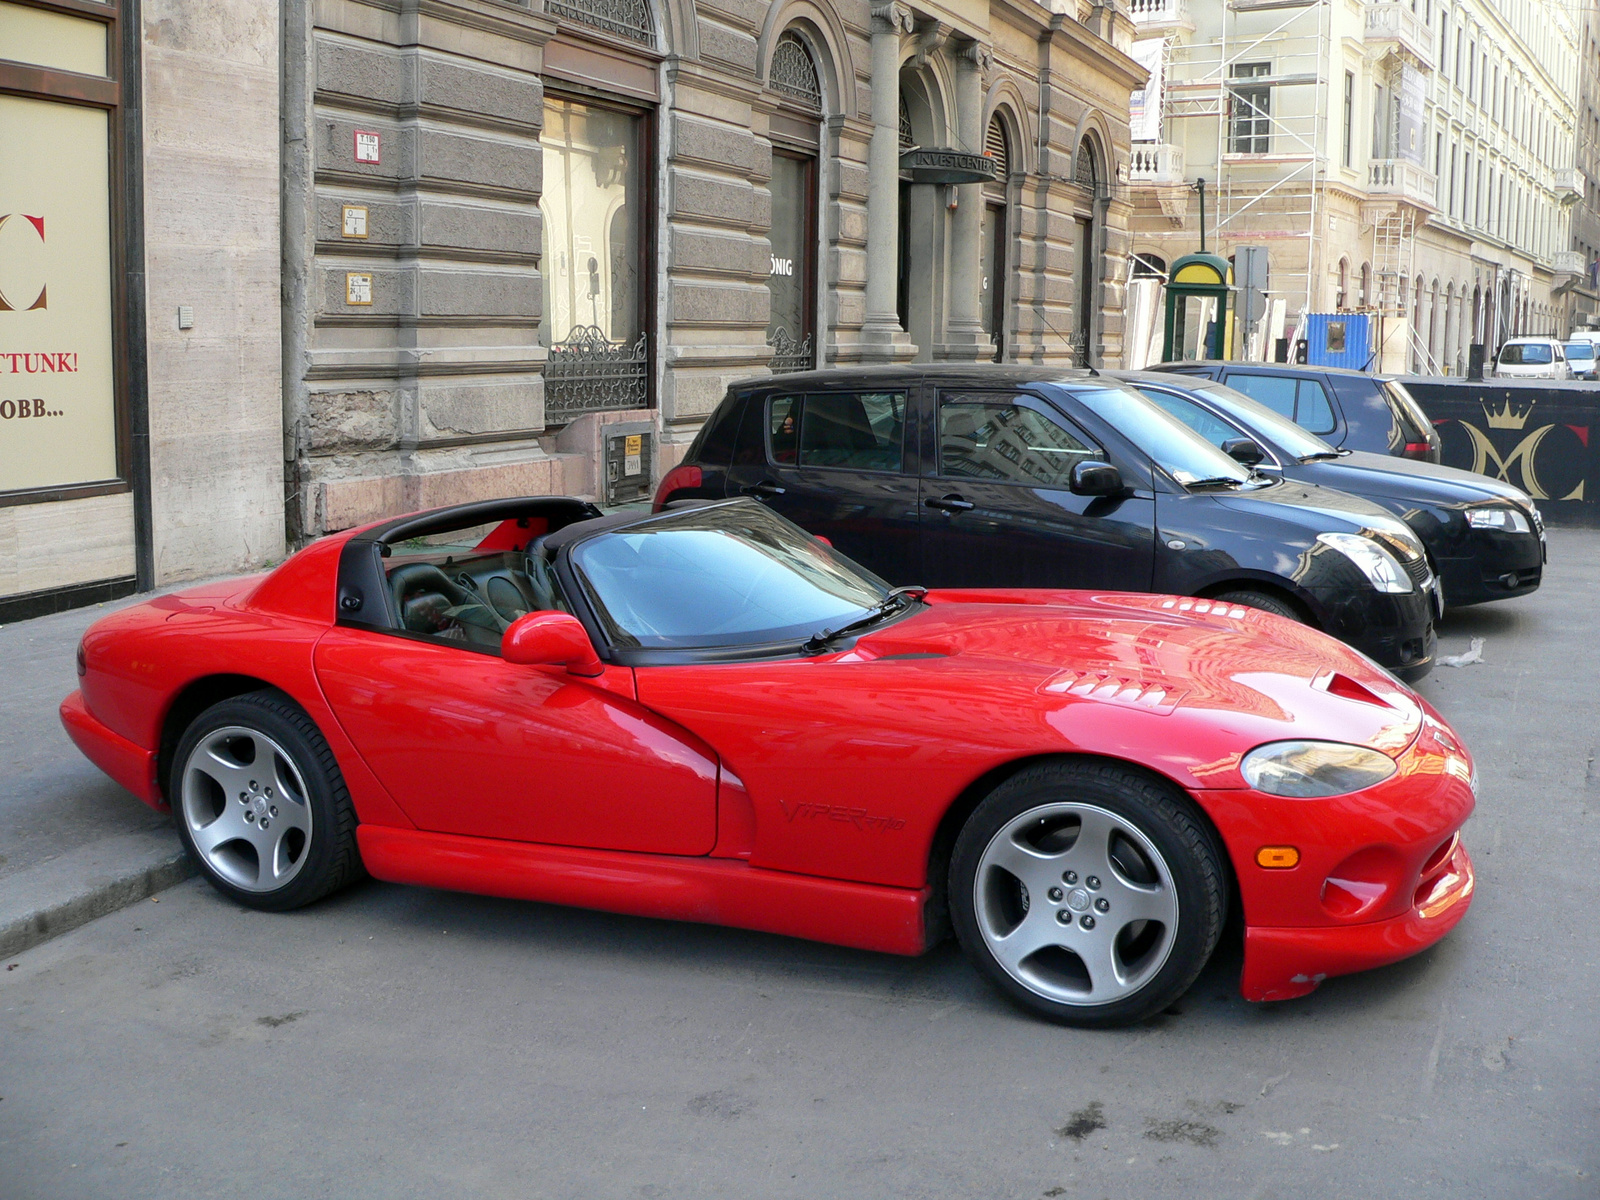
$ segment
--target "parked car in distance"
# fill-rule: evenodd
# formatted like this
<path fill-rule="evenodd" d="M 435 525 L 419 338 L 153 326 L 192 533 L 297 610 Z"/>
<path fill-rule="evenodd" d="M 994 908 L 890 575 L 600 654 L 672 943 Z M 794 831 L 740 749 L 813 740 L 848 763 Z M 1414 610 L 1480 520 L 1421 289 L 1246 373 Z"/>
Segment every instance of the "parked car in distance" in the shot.
<path fill-rule="evenodd" d="M 584 502 L 546 497 L 472 504 L 394 519 L 317 541 L 267 576 L 213 583 L 111 613 L 87 630 L 61 720 L 85 755 L 151 806 L 172 808 L 179 835 L 203 876 L 233 902 L 275 912 L 301 907 L 360 877 L 661 918 L 729 925 L 894 954 L 920 955 L 953 930 L 972 963 L 1003 995 L 1043 1018 L 1093 1027 L 1128 1024 L 1169 1009 L 1203 970 L 1238 902 L 1244 941 L 1241 992 L 1254 1002 L 1306 995 L 1325 978 L 1396 961 L 1439 941 L 1469 909 L 1475 877 L 1459 831 L 1475 805 L 1473 759 L 1438 712 L 1357 653 L 1304 626 L 1220 601 L 1054 591 L 898 590 L 765 508 L 744 498 L 659 514 L 599 514 Z"/>
<path fill-rule="evenodd" d="M 1439 435 L 1403 384 L 1393 377 L 1337 368 L 1207 360 L 1161 364 L 1150 369 L 1212 378 L 1248 395 L 1339 448 L 1439 463 L 1442 449 Z"/>
<path fill-rule="evenodd" d="M 831 370 L 765 377 L 734 384 L 681 463 L 658 485 L 657 508 L 679 499 L 754 496 L 892 583 L 947 587 L 1065 587 L 1165 593 L 1221 599 L 1301 619 L 1355 646 L 1404 678 L 1418 679 L 1433 666 L 1436 586 L 1422 544 L 1403 522 L 1363 499 L 1254 471 L 1229 457 L 1125 384 L 1087 372 L 1039 367 L 931 365 Z"/>
<path fill-rule="evenodd" d="M 1563 349 L 1572 378 L 1587 381 L 1594 381 L 1600 377 L 1600 358 L 1597 358 L 1596 343 L 1586 339 L 1576 339 L 1562 343 Z"/>
<path fill-rule="evenodd" d="M 1250 397 L 1209 379 L 1185 378 L 1168 373 L 1115 371 L 1110 374 L 1127 382 L 1209 441 L 1262 471 L 1354 495 L 1378 505 L 1408 524 L 1427 549 L 1444 604 L 1462 606 L 1528 594 L 1539 587 L 1547 554 L 1543 520 L 1529 495 L 1507 483 L 1455 468 L 1356 451 L 1338 450 Z"/>
<path fill-rule="evenodd" d="M 1521 337 L 1507 340 L 1501 347 L 1495 359 L 1494 376 L 1500 378 L 1565 380 L 1572 377 L 1566 359 L 1563 343 L 1553 338 Z"/>

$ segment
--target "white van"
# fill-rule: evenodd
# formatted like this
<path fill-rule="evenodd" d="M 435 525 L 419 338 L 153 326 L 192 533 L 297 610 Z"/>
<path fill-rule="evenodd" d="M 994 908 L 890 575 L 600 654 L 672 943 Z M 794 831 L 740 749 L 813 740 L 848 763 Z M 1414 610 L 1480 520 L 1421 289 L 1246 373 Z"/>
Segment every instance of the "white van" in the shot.
<path fill-rule="evenodd" d="M 1526 378 L 1568 380 L 1571 376 L 1562 343 L 1552 338 L 1523 337 L 1510 339 L 1503 344 L 1495 361 L 1494 375 L 1498 378 Z"/>

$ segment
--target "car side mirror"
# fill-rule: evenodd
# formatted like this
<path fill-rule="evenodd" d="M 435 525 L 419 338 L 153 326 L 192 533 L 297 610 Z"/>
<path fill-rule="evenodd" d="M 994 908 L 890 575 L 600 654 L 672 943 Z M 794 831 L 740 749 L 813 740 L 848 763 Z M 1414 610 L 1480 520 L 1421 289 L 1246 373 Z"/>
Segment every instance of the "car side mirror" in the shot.
<path fill-rule="evenodd" d="M 521 665 L 563 665 L 570 674 L 586 677 L 599 676 L 604 670 L 584 626 L 570 614 L 557 611 L 537 611 L 523 616 L 511 623 L 502 636 L 502 655 L 506 662 Z"/>
<path fill-rule="evenodd" d="M 1220 447 L 1222 451 L 1241 464 L 1254 467 L 1265 459 L 1265 450 L 1252 439 L 1243 437 L 1224 440 Z"/>
<path fill-rule="evenodd" d="M 1125 489 L 1119 470 L 1110 464 L 1098 461 L 1082 461 L 1073 466 L 1070 476 L 1069 485 L 1071 493 L 1089 496 L 1111 496 L 1121 494 Z"/>

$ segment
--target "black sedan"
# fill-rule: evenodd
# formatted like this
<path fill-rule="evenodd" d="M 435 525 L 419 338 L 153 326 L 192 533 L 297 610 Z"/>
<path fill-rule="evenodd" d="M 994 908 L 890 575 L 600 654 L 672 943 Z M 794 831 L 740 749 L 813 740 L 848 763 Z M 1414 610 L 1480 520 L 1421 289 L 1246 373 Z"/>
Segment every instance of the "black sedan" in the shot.
<path fill-rule="evenodd" d="M 1085 588 L 1169 593 L 1259 608 L 1310 623 L 1346 641 L 1405 678 L 1417 679 L 1432 667 L 1437 590 L 1423 547 L 1404 521 L 1357 497 L 1253 470 L 1223 453 L 1127 385 L 1082 371 L 1001 366 L 917 366 L 823 371 L 768 377 L 734 384 L 687 454 L 659 485 L 657 507 L 682 499 L 753 495 L 895 584 L 953 587 Z"/>
<path fill-rule="evenodd" d="M 1527 594 L 1539 588 L 1546 549 L 1542 519 L 1530 496 L 1509 484 L 1455 468 L 1338 449 L 1249 397 L 1211 380 L 1147 372 L 1114 372 L 1115 376 L 1129 383 L 1209 441 L 1261 470 L 1300 482 L 1337 489 L 1369 500 L 1405 520 L 1426 546 L 1447 603 L 1462 606 Z M 1255 449 L 1239 444 L 1243 439 L 1255 444 Z"/>
<path fill-rule="evenodd" d="M 1439 435 L 1403 384 L 1393 377 L 1340 368 L 1209 360 L 1158 365 L 1154 370 L 1213 379 L 1249 396 L 1337 447 L 1439 464 L 1442 451 Z"/>

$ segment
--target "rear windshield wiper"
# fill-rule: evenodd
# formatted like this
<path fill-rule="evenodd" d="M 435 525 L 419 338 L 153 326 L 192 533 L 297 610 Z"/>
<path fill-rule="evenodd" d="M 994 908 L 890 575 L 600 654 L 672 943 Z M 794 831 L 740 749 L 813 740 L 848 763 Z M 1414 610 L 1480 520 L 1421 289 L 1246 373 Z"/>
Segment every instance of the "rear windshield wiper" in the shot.
<path fill-rule="evenodd" d="M 835 629 L 824 628 L 811 636 L 801 646 L 802 652 L 810 654 L 819 653 L 827 648 L 830 643 L 851 633 L 869 626 L 926 594 L 927 589 L 916 584 L 892 588 L 881 600 L 872 606 L 862 616 Z"/>

